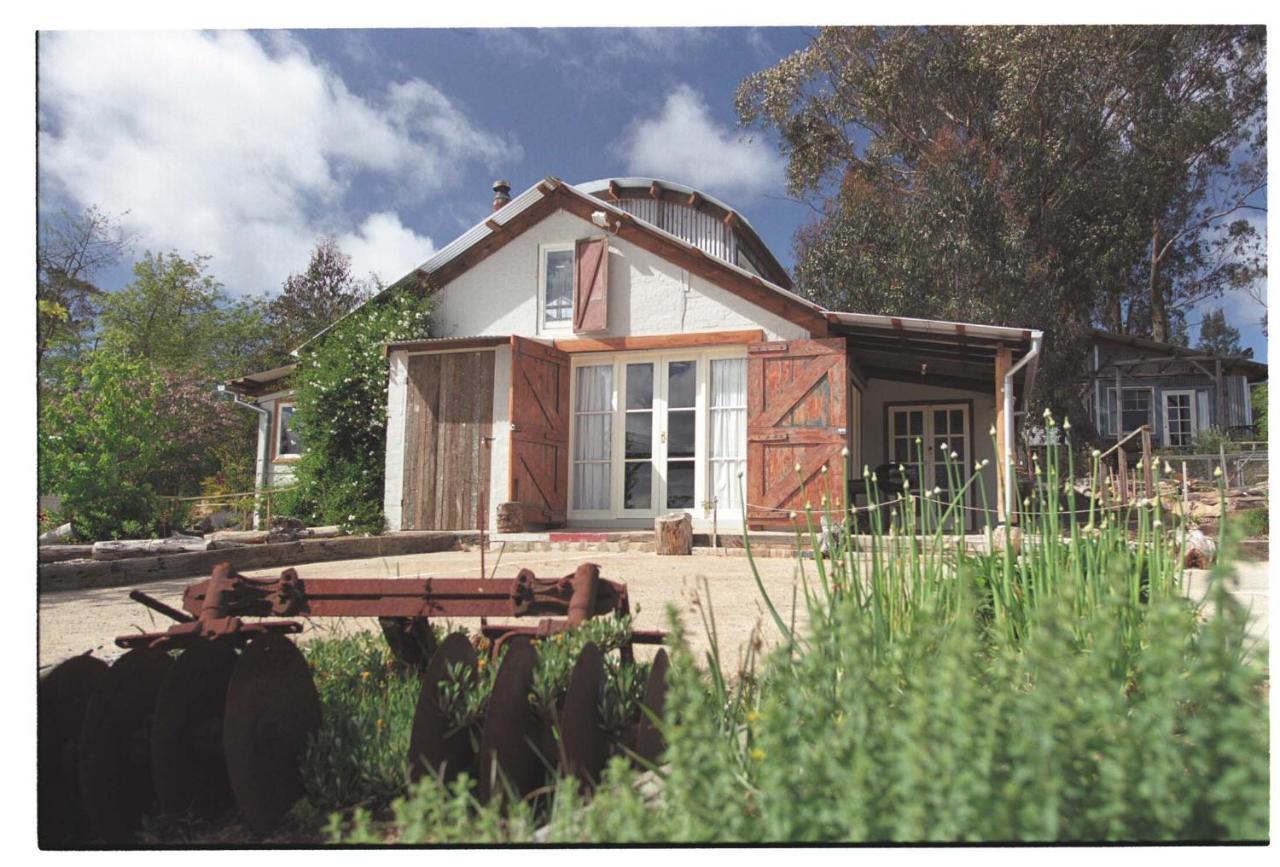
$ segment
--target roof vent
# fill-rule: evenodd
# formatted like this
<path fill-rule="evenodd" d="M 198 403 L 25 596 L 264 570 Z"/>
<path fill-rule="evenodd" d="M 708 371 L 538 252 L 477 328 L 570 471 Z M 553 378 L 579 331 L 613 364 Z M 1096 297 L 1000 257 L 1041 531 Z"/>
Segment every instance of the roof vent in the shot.
<path fill-rule="evenodd" d="M 492 204 L 492 210 L 496 212 L 510 202 L 511 198 L 510 193 L 510 183 L 505 180 L 498 180 L 493 183 L 492 188 L 494 192 L 494 196 Z"/>

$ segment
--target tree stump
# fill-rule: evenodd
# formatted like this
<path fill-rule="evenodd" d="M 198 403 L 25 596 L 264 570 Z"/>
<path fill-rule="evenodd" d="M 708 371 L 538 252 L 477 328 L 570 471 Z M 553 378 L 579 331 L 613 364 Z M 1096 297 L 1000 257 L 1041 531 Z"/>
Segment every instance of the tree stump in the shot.
<path fill-rule="evenodd" d="M 690 555 L 692 548 L 692 520 L 690 514 L 683 512 L 672 512 L 655 518 L 655 535 L 656 553 L 660 555 Z"/>
<path fill-rule="evenodd" d="M 496 511 L 496 533 L 518 533 L 523 532 L 525 528 L 523 512 L 523 504 L 519 502 L 506 502 L 498 504 Z"/>

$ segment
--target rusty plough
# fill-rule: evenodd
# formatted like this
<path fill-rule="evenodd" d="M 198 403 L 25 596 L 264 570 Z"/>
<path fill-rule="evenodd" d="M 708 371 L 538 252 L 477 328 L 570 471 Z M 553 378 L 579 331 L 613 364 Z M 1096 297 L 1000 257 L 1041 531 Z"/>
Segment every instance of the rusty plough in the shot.
<path fill-rule="evenodd" d="M 308 738 L 321 727 L 321 703 L 306 658 L 287 636 L 303 630 L 298 620 L 268 618 L 378 617 L 394 657 L 421 671 L 421 691 L 412 726 L 409 761 L 411 778 L 433 773 L 448 781 L 465 771 L 477 782 L 479 798 L 528 796 L 558 774 L 576 778 L 585 789 L 596 783 L 610 755 L 625 753 L 652 763 L 664 748 L 651 716 L 662 714 L 667 657 L 660 649 L 650 668 L 642 699 L 625 720 L 606 719 L 605 655 L 595 643 L 584 644 L 573 665 L 566 690 L 542 708 L 533 701 L 539 644 L 601 615 L 630 613 L 626 585 L 601 579 L 596 564 L 584 564 L 562 579 L 539 579 L 526 569 L 512 579 L 303 579 L 291 568 L 274 580 L 245 579 L 223 564 L 208 579 L 187 587 L 180 611 L 135 590 L 130 597 L 177 622 L 168 631 L 120 636 L 115 643 L 128 651 L 111 666 L 87 654 L 62 662 L 40 681 L 38 692 L 39 835 L 42 847 L 127 843 L 147 815 L 218 817 L 235 805 L 249 827 L 262 835 L 271 831 L 304 793 L 301 764 Z M 431 618 L 542 618 L 532 626 L 484 623 L 476 642 L 455 632 L 436 645 Z M 460 696 L 479 682 L 478 669 L 500 659 L 486 703 L 470 703 L 471 726 L 459 719 Z M 662 644 L 663 633 L 632 631 L 619 649 L 622 667 L 632 663 L 632 643 Z"/>

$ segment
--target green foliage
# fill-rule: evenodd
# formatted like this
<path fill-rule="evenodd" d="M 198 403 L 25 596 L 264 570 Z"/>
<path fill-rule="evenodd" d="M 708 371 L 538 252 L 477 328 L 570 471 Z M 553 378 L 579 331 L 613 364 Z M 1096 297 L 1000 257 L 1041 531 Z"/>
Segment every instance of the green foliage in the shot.
<path fill-rule="evenodd" d="M 801 292 L 833 309 L 1042 327 L 1048 334 L 1039 383 L 1049 404 L 1067 410 L 1077 401 L 1073 387 L 1095 321 L 1114 331 L 1171 337 L 1177 311 L 1233 287 L 1255 285 L 1265 266 L 1265 241 L 1240 215 L 1265 179 L 1265 35 L 1260 28 L 1192 27 L 831 27 L 820 30 L 809 45 L 742 81 L 735 103 L 742 123 L 777 132 L 786 159 L 788 192 L 813 204 L 819 216 L 796 234 L 796 279 Z"/>
<path fill-rule="evenodd" d="M 1247 510 L 1240 513 L 1238 517 L 1242 534 L 1248 538 L 1266 538 L 1269 534 L 1269 507 L 1266 506 Z"/>
<path fill-rule="evenodd" d="M 305 271 L 288 277 L 283 283 L 280 294 L 270 301 L 266 310 L 266 319 L 282 348 L 291 351 L 355 308 L 380 288 L 375 277 L 362 282 L 351 275 L 351 258 L 340 250 L 334 237 L 323 237 L 317 242 Z"/>
<path fill-rule="evenodd" d="M 128 246 L 129 240 L 121 229 L 116 219 L 94 206 L 77 213 L 65 211 L 40 215 L 37 240 L 37 366 L 43 374 L 45 361 L 53 354 L 77 354 L 81 340 L 92 330 L 102 290 L 95 281 L 101 271 L 115 264 Z"/>
<path fill-rule="evenodd" d="M 312 523 L 336 524 L 355 531 L 380 532 L 385 528 L 383 505 L 388 372 L 382 344 L 390 340 L 427 337 L 430 305 L 426 295 L 413 286 L 394 287 L 337 324 L 332 330 L 303 349 L 294 377 L 295 405 L 294 423 L 306 447 L 294 468 L 296 487 L 279 498 L 278 511 Z"/>
<path fill-rule="evenodd" d="M 557 787 L 538 838 L 554 843 L 912 842 L 1262 840 L 1267 838 L 1269 777 L 1266 650 L 1246 643 L 1246 613 L 1228 592 L 1230 566 L 1217 566 L 1205 604 L 1191 603 L 1181 588 L 1179 541 L 1161 532 L 1168 515 L 1149 503 L 1105 515 L 1093 499 L 1060 507 L 1059 495 L 1075 468 L 1060 476 L 1052 445 L 1035 494 L 1024 504 L 1020 553 L 1015 556 L 1009 537 L 991 553 L 969 552 L 935 529 L 916 535 L 915 503 L 887 522 L 875 521 L 869 544 L 853 539 L 846 526 L 835 558 L 800 562 L 810 627 L 774 648 L 759 673 L 727 686 L 722 676 L 710 599 L 703 595 L 699 608 L 714 650 L 703 660 L 690 651 L 682 622 L 672 614 L 671 664 L 663 725 L 668 747 L 657 779 L 645 779 L 617 758 L 585 805 L 571 784 Z M 329 826 L 333 840 L 526 842 L 533 839 L 530 806 L 519 805 L 508 822 L 470 800 L 465 785 L 448 792 L 426 783 L 396 804 L 391 830 L 364 815 Z M 923 526 L 941 526 L 957 500 L 926 500 L 916 492 Z"/>
<path fill-rule="evenodd" d="M 386 803 L 403 791 L 408 775 L 409 740 L 420 687 L 417 673 L 397 664 L 381 636 L 368 631 L 349 636 L 315 639 L 304 647 L 323 706 L 322 728 L 308 745 L 302 768 L 308 804 L 317 815 L 325 815 L 331 810 Z"/>
<path fill-rule="evenodd" d="M 121 353 L 148 360 L 172 371 L 196 368 L 216 382 L 278 360 L 272 349 L 272 336 L 263 316 L 263 302 L 252 300 L 232 300 L 207 270 L 208 256 L 185 258 L 176 253 L 146 254 L 134 266 L 134 280 L 120 290 L 104 296 L 100 321 L 102 344 Z"/>
<path fill-rule="evenodd" d="M 40 420 L 37 433 L 40 490 L 61 496 L 62 516 L 72 520 L 75 534 L 88 539 L 117 538 L 126 528 L 153 529 L 162 516 L 163 504 L 154 485 L 153 469 L 163 461 L 165 427 L 158 411 L 164 396 L 165 380 L 144 361 L 127 359 L 110 352 L 96 352 L 91 357 L 76 388 L 47 396 L 40 408 Z"/>
<path fill-rule="evenodd" d="M 1239 342 L 1240 334 L 1238 329 L 1230 325 L 1226 318 L 1224 310 L 1220 307 L 1205 312 L 1200 324 L 1198 348 L 1215 355 L 1228 356 L 1245 354 Z"/>

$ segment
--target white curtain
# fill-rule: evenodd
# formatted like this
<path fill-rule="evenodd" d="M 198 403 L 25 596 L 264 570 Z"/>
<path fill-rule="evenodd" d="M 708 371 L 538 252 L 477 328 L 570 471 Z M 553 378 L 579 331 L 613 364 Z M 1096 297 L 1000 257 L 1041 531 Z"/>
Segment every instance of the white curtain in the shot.
<path fill-rule="evenodd" d="M 610 508 L 610 492 L 613 396 L 612 365 L 577 367 L 575 407 L 573 507 L 582 510 L 606 510 Z"/>
<path fill-rule="evenodd" d="M 726 510 L 740 511 L 742 507 L 741 492 L 745 485 L 745 478 L 738 478 L 745 473 L 746 443 L 746 359 L 712 359 L 709 417 L 711 435 L 710 458 L 712 495 L 722 513 Z"/>

